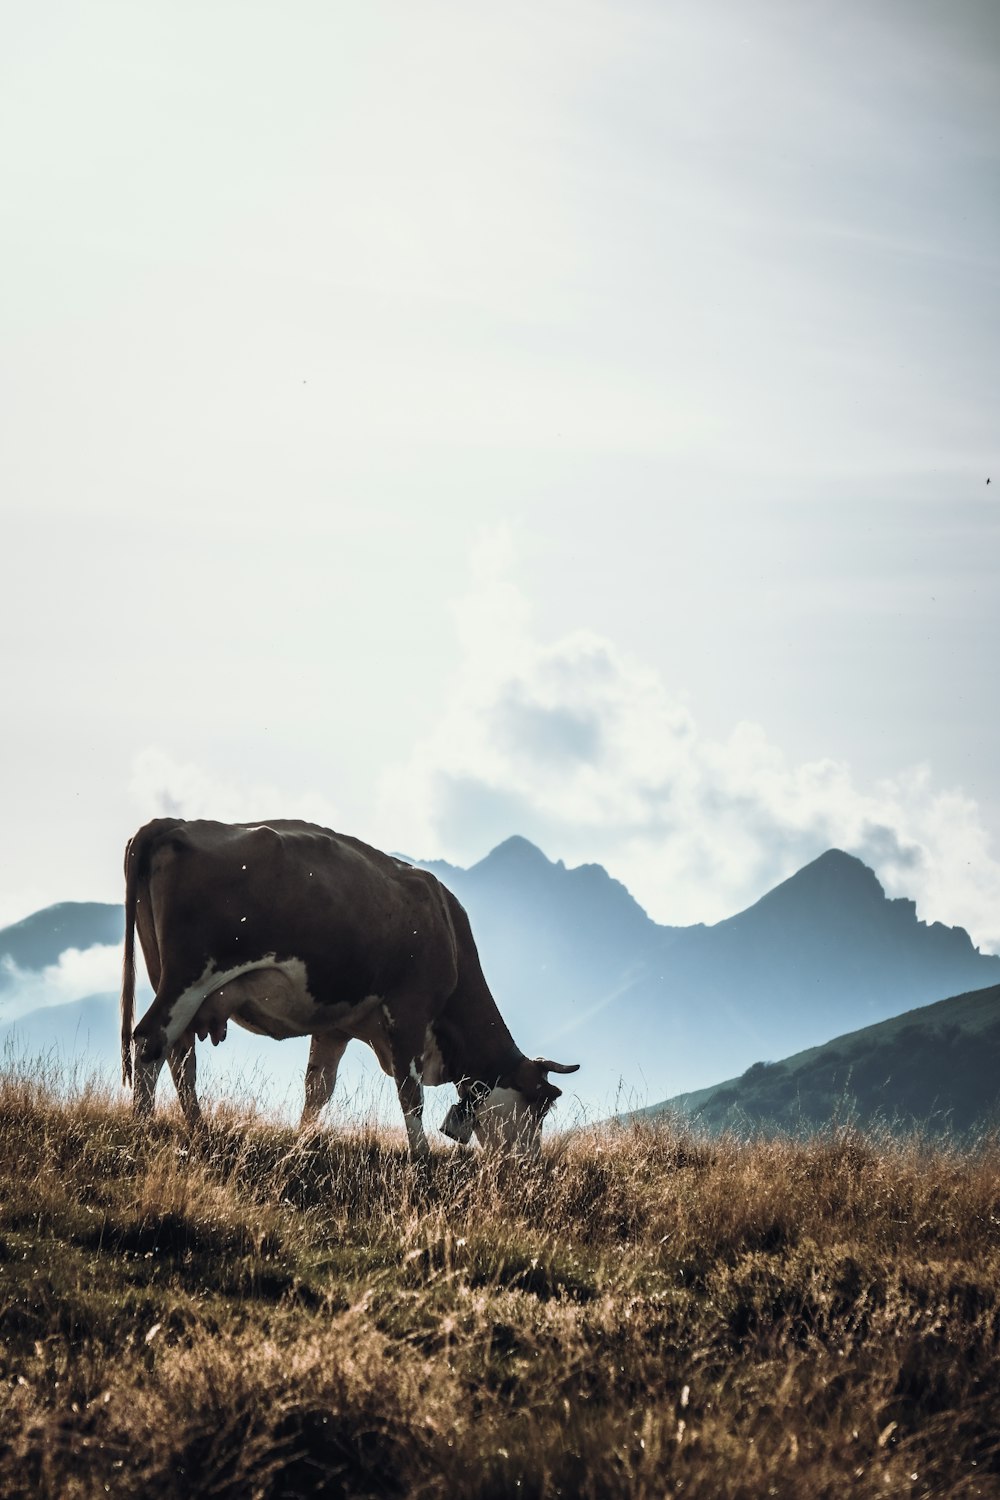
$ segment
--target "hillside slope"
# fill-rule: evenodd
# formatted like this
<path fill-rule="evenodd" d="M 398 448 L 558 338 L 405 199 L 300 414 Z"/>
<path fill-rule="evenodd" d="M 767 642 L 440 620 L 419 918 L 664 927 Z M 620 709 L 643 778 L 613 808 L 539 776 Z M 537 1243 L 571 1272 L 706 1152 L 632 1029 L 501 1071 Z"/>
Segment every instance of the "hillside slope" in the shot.
<path fill-rule="evenodd" d="M 743 1075 L 699 1091 L 683 1094 L 641 1112 L 649 1118 L 679 1110 L 713 1131 L 748 1127 L 807 1131 L 848 1119 L 864 1126 L 880 1120 L 903 1130 L 918 1127 L 936 1133 L 966 1132 L 1000 1121 L 1000 984 L 912 1010 L 890 1020 L 834 1038 L 825 1044 L 772 1063 L 756 1062 Z"/>
<path fill-rule="evenodd" d="M 755 1500 L 759 1497 L 867 1500 L 996 1497 L 1000 1480 L 1000 1267 L 996 1143 L 964 1156 L 846 1134 L 805 1142 L 706 1142 L 675 1127 L 583 1132 L 552 1144 L 515 1176 L 487 1152 L 443 1148 L 420 1175 L 408 1165 L 401 1131 L 297 1134 L 230 1112 L 191 1139 L 175 1112 L 148 1129 L 92 1092 L 68 1099 L 0 1071 L 0 1487 L 4 1500 L 288 1500 L 292 1497 L 451 1500 L 570 1496 L 585 1500 Z"/>

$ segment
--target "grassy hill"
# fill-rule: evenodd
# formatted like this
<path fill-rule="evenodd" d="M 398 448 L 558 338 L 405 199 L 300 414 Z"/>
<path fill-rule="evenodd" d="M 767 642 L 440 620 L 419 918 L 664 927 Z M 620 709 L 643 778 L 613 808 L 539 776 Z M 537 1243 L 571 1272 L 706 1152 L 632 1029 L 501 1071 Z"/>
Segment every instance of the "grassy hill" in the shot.
<path fill-rule="evenodd" d="M 668 1125 L 552 1139 L 536 1167 L 516 1172 L 477 1153 L 440 1152 L 425 1175 L 413 1173 L 398 1137 L 364 1132 L 299 1136 L 265 1121 L 220 1114 L 193 1139 L 169 1115 L 142 1129 L 95 1090 L 61 1100 L 35 1076 L 0 1077 L 0 1492 L 9 1500 L 80 1500 L 100 1496 L 269 1500 L 295 1496 L 548 1497 L 693 1497 L 704 1500 L 997 1495 L 1000 1483 L 1000 1148 L 992 1141 L 965 1155 L 841 1132 L 805 1141 L 704 1141 Z"/>
<path fill-rule="evenodd" d="M 673 1098 L 640 1113 L 648 1117 L 677 1110 L 715 1131 L 750 1125 L 769 1128 L 812 1130 L 848 1118 L 862 1126 L 880 1120 L 910 1129 L 916 1126 L 934 1131 L 967 1132 L 1000 1117 L 1000 985 L 921 1007 L 773 1063 L 757 1062 L 738 1078 Z"/>

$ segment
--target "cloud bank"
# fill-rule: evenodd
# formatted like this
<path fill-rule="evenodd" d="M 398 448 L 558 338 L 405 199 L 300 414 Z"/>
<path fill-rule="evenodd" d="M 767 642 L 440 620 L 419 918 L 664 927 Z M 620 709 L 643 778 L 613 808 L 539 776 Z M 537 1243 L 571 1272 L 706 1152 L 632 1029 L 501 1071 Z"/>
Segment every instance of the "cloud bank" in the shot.
<path fill-rule="evenodd" d="M 8 955 L 0 959 L 0 1024 L 8 1023 L 36 1010 L 68 1003 L 91 995 L 121 992 L 122 944 L 92 946 L 84 950 L 70 947 L 61 953 L 57 963 L 40 970 L 19 968 Z M 138 978 L 140 990 L 145 986 L 140 962 Z"/>
<path fill-rule="evenodd" d="M 572 864 L 596 860 L 625 884 L 656 920 L 675 925 L 718 921 L 742 909 L 829 847 L 840 847 L 872 865 L 889 894 L 913 897 L 923 920 L 964 926 L 983 950 L 1000 953 L 1000 869 L 975 802 L 959 788 L 939 787 L 928 764 L 917 763 L 871 785 L 860 784 L 847 761 L 831 758 L 793 764 L 757 722 L 739 722 L 722 738 L 703 733 L 687 703 L 672 694 L 656 670 L 593 631 L 578 630 L 539 640 L 527 600 L 511 578 L 515 549 L 502 529 L 481 538 L 471 560 L 469 592 L 453 606 L 461 658 L 433 729 L 379 776 L 372 807 L 339 808 L 320 794 L 239 782 L 150 746 L 135 759 L 131 788 L 137 806 L 149 814 L 246 820 L 277 812 L 357 833 L 388 849 L 469 864 L 515 832 Z"/>
<path fill-rule="evenodd" d="M 509 538 L 500 533 L 483 540 L 474 559 L 470 592 L 455 608 L 464 659 L 435 731 L 382 780 L 380 822 L 394 847 L 467 863 L 515 831 L 537 841 L 551 857 L 603 863 L 659 921 L 677 924 L 720 920 L 747 905 L 825 849 L 836 845 L 873 866 L 889 893 L 915 897 L 921 918 L 965 926 L 981 948 L 1000 952 L 1000 865 L 990 849 L 975 802 L 958 790 L 935 787 L 930 767 L 919 763 L 868 787 L 858 785 L 848 763 L 833 758 L 792 765 L 759 723 L 739 722 L 724 739 L 704 735 L 686 704 L 673 697 L 655 671 L 598 635 L 579 629 L 544 643 L 533 636 L 527 603 L 508 577 L 512 553 Z"/>

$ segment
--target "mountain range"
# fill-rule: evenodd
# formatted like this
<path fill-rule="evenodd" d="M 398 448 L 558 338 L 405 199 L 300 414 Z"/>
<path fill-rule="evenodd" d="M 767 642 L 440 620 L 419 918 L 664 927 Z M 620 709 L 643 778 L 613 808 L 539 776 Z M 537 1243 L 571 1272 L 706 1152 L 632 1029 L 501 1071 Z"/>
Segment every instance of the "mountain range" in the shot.
<path fill-rule="evenodd" d="M 567 870 L 523 839 L 510 839 L 469 870 L 431 864 L 467 907 L 491 983 L 504 1011 L 516 1017 L 519 1004 L 533 1034 L 524 1045 L 567 1061 L 582 1060 L 599 1080 L 603 1098 L 621 1088 L 622 1104 L 660 1099 L 740 1073 L 754 1061 L 776 1059 L 940 998 L 1000 982 L 1000 957 L 979 953 L 964 929 L 919 921 L 913 901 L 887 898 L 875 874 L 856 857 L 831 849 L 739 914 L 711 926 L 669 927 L 652 922 L 623 886 L 594 864 Z"/>
<path fill-rule="evenodd" d="M 1000 957 L 980 953 L 962 928 L 919 921 L 913 901 L 888 898 L 873 872 L 855 857 L 831 849 L 739 914 L 713 925 L 671 926 L 653 922 L 627 890 L 598 864 L 568 869 L 523 838 L 513 836 L 469 869 L 426 861 L 469 911 L 488 980 L 514 1036 L 525 1051 L 583 1065 L 568 1091 L 590 1116 L 643 1106 L 740 1076 L 752 1063 L 779 1060 L 944 997 L 1000 984 Z M 124 919 L 118 905 L 63 903 L 0 931 L 0 1021 L 17 1013 L 19 992 L 44 995 L 44 979 L 67 949 L 120 942 Z M 8 1044 L 31 1050 L 42 1042 L 73 1058 L 84 1050 L 115 1065 L 117 1046 L 116 996 L 108 988 L 24 1015 L 7 1027 Z M 300 1088 L 305 1046 L 261 1041 L 234 1029 L 210 1065 L 235 1064 L 271 1078 L 293 1099 Z M 368 1049 L 351 1048 L 345 1061 L 345 1088 L 369 1069 L 347 1061 Z"/>

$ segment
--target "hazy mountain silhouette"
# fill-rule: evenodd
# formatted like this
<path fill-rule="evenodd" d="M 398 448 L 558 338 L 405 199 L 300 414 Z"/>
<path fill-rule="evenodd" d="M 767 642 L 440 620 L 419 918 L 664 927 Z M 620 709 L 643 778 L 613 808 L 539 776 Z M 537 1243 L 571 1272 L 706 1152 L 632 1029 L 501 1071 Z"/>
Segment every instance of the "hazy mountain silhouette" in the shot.
<path fill-rule="evenodd" d="M 741 1073 L 753 1062 L 785 1056 L 931 1001 L 1000 982 L 1000 957 L 980 954 L 963 929 L 918 921 L 913 901 L 888 899 L 873 872 L 853 856 L 831 849 L 737 916 L 711 926 L 671 927 L 653 922 L 624 887 L 597 864 L 568 869 L 520 837 L 508 839 L 470 869 L 427 862 L 469 910 L 488 981 L 515 1036 L 526 1051 L 584 1065 L 570 1084 L 592 1111 L 609 1112 L 622 1086 L 621 1104 L 635 1107 Z M 18 967 L 39 968 L 56 961 L 63 946 L 85 947 L 88 919 L 93 942 L 118 941 L 123 925 L 119 906 L 63 904 L 0 932 L 0 955 L 19 953 Z M 279 1044 L 264 1042 L 265 1054 L 284 1073 Z M 48 1022 L 62 1034 L 71 1019 L 66 1013 Z"/>
<path fill-rule="evenodd" d="M 39 970 L 57 963 L 61 953 L 70 948 L 84 949 L 95 946 L 122 942 L 124 933 L 124 910 L 117 904 L 82 902 L 64 902 L 46 908 L 0 931 L 0 961 L 5 957 L 20 969 Z M 15 983 L 10 966 L 0 962 L 0 989 Z"/>
<path fill-rule="evenodd" d="M 502 1007 L 518 1007 L 546 1037 L 558 1036 L 636 977 L 645 963 L 653 961 L 665 936 L 677 931 L 654 923 L 624 887 L 597 864 L 568 869 L 561 861 L 552 862 L 527 839 L 513 836 L 468 870 L 438 862 L 425 863 L 459 898 L 468 910 L 487 977 Z"/>
<path fill-rule="evenodd" d="M 912 900 L 888 900 L 874 873 L 859 860 L 838 850 L 830 850 L 739 914 L 712 926 L 668 927 L 652 922 L 624 888 L 597 865 L 567 871 L 523 839 L 511 839 L 468 870 L 429 864 L 455 891 L 470 913 L 488 977 L 522 1045 L 565 1060 L 581 1060 L 607 1096 L 621 1079 L 628 1094 L 662 1097 L 661 1077 L 702 1085 L 761 1058 L 779 1057 L 945 995 L 1000 982 L 1000 957 L 979 954 L 964 929 L 919 922 Z"/>
<path fill-rule="evenodd" d="M 85 1069 L 92 1066 L 96 1059 L 107 1059 L 112 1073 L 117 1073 L 120 1050 L 120 1027 L 117 998 L 107 994 L 96 994 L 61 1004 L 39 1008 L 0 1028 L 0 1043 L 6 1055 L 66 1064 L 79 1057 Z"/>
<path fill-rule="evenodd" d="M 700 1091 L 684 1094 L 639 1113 L 647 1117 L 679 1110 L 710 1130 L 739 1129 L 810 1131 L 833 1122 L 882 1123 L 906 1130 L 916 1127 L 933 1133 L 962 1132 L 1000 1123 L 1000 989 L 998 985 L 924 1006 L 771 1064 L 756 1062 L 741 1076 Z"/>

